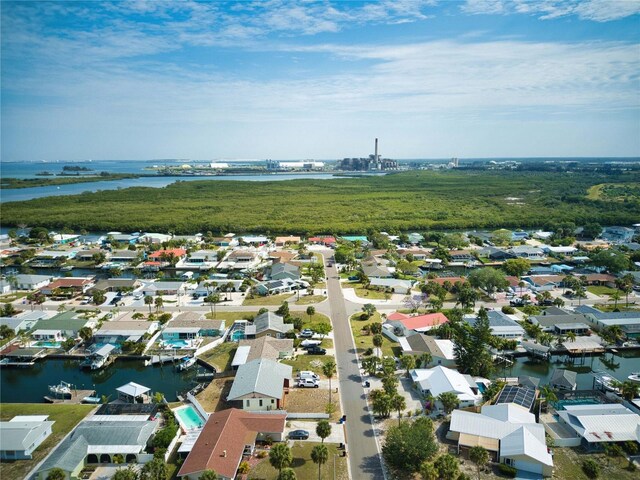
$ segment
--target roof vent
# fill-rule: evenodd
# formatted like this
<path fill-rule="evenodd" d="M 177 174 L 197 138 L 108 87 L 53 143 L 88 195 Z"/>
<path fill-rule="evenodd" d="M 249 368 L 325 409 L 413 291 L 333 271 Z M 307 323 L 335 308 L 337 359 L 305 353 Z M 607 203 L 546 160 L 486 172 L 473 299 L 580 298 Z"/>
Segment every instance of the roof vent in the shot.
<path fill-rule="evenodd" d="M 222 457 L 226 457 L 227 455 L 227 450 L 223 450 L 222 455 Z"/>

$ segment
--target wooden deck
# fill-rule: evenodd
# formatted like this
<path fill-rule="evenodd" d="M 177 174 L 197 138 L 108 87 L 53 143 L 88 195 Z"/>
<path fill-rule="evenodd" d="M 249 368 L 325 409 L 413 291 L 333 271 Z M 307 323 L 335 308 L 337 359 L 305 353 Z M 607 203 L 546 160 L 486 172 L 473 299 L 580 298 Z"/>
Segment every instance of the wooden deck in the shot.
<path fill-rule="evenodd" d="M 61 404 L 81 404 L 84 397 L 92 396 L 96 392 L 93 390 L 72 390 L 71 397 L 63 398 L 56 398 L 53 394 L 44 396 L 44 401 L 48 403 Z"/>

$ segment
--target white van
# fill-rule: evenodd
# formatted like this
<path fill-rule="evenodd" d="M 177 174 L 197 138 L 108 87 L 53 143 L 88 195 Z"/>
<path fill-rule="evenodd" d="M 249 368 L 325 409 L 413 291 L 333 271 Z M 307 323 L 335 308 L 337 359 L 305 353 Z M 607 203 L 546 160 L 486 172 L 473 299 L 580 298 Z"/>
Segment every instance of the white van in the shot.
<path fill-rule="evenodd" d="M 307 388 L 318 388 L 319 386 L 318 381 L 310 378 L 302 378 L 298 380 L 298 387 Z"/>
<path fill-rule="evenodd" d="M 297 378 L 300 379 L 310 379 L 314 381 L 319 381 L 320 377 L 318 375 L 311 371 L 302 371 L 298 373 Z"/>

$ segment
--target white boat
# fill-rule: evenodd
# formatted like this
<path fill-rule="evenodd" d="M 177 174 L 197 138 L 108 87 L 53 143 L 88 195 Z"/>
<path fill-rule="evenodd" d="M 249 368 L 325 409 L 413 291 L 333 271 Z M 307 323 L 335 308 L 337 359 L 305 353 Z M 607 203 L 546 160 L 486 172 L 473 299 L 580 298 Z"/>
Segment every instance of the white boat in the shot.
<path fill-rule="evenodd" d="M 57 395 L 71 395 L 71 387 L 72 385 L 66 382 L 62 381 L 61 381 L 59 385 L 55 385 L 49 386 L 49 391 L 54 394 Z"/>
<path fill-rule="evenodd" d="M 614 385 L 617 381 L 615 378 L 608 375 L 602 375 L 598 378 L 596 378 L 596 383 L 600 384 L 605 390 L 612 392 L 618 392 L 618 387 L 617 389 Z"/>
<path fill-rule="evenodd" d="M 628 380 L 635 383 L 640 383 L 640 372 L 633 372 L 632 374 L 628 376 Z"/>
<path fill-rule="evenodd" d="M 74 267 L 72 266 L 64 266 L 60 268 L 60 271 L 64 271 L 65 272 L 73 270 Z"/>
<path fill-rule="evenodd" d="M 182 371 L 187 369 L 194 365 L 196 362 L 196 358 L 194 357 L 184 357 L 181 359 L 181 363 L 179 363 L 176 367 L 178 371 Z"/>
<path fill-rule="evenodd" d="M 98 404 L 102 403 L 102 399 L 99 397 L 89 396 L 82 398 L 82 403 L 93 404 Z"/>

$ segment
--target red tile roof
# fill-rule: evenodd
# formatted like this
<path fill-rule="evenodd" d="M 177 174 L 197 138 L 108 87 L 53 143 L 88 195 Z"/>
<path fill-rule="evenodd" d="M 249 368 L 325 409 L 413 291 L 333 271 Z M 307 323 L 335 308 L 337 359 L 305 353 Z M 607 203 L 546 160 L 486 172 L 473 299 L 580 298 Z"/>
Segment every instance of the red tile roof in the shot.
<path fill-rule="evenodd" d="M 419 329 L 430 327 L 434 327 L 444 323 L 448 323 L 449 319 L 445 315 L 440 312 L 428 314 L 413 316 L 408 315 L 397 312 L 395 312 L 387 316 L 387 319 L 393 321 L 398 321 L 404 325 L 404 327 L 410 330 Z"/>
<path fill-rule="evenodd" d="M 77 288 L 82 287 L 91 283 L 93 279 L 81 278 L 62 278 L 64 279 L 59 279 L 52 282 L 46 286 L 46 290 L 53 290 L 57 288 Z"/>
<path fill-rule="evenodd" d="M 328 236 L 330 237 L 311 237 L 307 240 L 310 242 L 317 243 L 332 244 L 336 243 L 336 239 L 334 237 Z"/>
<path fill-rule="evenodd" d="M 174 256 L 178 258 L 183 256 L 187 254 L 187 250 L 180 248 L 175 248 L 177 249 L 158 250 L 150 254 L 149 253 L 149 258 L 160 258 L 163 254 L 170 255 L 173 253 Z"/>
<path fill-rule="evenodd" d="M 206 424 L 188 456 L 180 469 L 178 476 L 192 475 L 210 469 L 222 476 L 235 479 L 236 472 L 242 457 L 245 445 L 253 443 L 258 433 L 272 434 L 284 432 L 286 417 L 286 413 L 268 413 L 250 412 L 232 408 L 211 414 Z"/>

